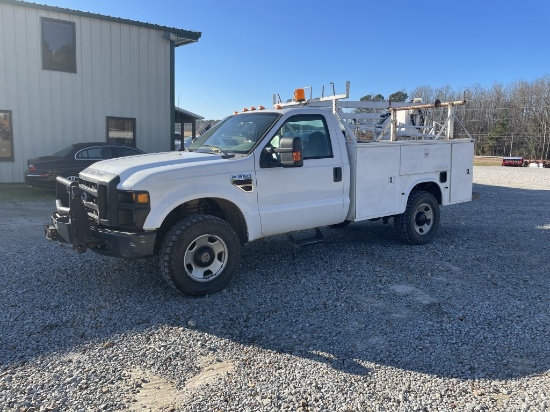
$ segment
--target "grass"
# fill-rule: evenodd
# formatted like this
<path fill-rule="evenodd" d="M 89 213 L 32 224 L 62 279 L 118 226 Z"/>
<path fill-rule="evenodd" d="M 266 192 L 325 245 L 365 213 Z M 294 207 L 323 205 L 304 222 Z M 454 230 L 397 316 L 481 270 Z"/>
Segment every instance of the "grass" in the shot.
<path fill-rule="evenodd" d="M 502 157 L 484 156 L 474 156 L 474 166 L 501 166 L 502 164 Z"/>
<path fill-rule="evenodd" d="M 0 183 L 0 202 L 7 201 L 50 201 L 55 199 L 55 189 L 37 188 L 28 186 L 27 184 L 21 183 Z"/>

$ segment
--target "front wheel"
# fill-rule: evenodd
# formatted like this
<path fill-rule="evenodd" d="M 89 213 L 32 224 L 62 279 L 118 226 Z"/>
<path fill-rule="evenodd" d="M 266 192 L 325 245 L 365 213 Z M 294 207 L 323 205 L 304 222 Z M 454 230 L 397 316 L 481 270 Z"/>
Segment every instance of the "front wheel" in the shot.
<path fill-rule="evenodd" d="M 194 215 L 181 220 L 170 230 L 164 239 L 160 251 L 160 263 L 162 275 L 169 285 L 180 292 L 195 296 L 202 296 L 216 292 L 224 288 L 230 281 L 239 265 L 241 244 L 238 237 L 233 229 L 225 220 L 209 215 Z"/>
<path fill-rule="evenodd" d="M 431 193 L 423 191 L 412 191 L 408 200 L 406 209 L 404 213 L 394 217 L 394 227 L 401 241 L 414 245 L 423 245 L 431 242 L 435 236 L 439 227 L 440 215 L 439 205 L 436 199 Z"/>

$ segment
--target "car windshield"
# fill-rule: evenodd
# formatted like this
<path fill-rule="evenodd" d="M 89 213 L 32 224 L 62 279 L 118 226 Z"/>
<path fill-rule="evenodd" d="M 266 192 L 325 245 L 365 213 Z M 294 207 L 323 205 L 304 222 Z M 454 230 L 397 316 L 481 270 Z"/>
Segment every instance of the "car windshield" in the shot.
<path fill-rule="evenodd" d="M 63 157 L 67 155 L 73 148 L 73 146 L 68 146 L 70 147 L 65 148 L 54 153 L 52 156 L 56 156 Z"/>
<path fill-rule="evenodd" d="M 221 121 L 208 131 L 193 142 L 188 149 L 192 151 L 207 152 L 211 152 L 224 155 L 233 154 L 248 154 L 263 137 L 280 116 L 278 113 L 267 113 L 256 112 L 235 115 L 228 117 Z"/>

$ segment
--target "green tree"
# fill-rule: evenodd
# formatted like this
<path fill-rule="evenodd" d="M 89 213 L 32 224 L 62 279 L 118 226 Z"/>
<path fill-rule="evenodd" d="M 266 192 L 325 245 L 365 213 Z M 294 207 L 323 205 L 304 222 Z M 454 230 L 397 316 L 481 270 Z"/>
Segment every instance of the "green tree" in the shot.
<path fill-rule="evenodd" d="M 404 102 L 407 100 L 408 96 L 408 94 L 403 91 L 398 91 L 394 93 L 393 93 L 389 96 L 389 100 L 393 102 Z"/>
<path fill-rule="evenodd" d="M 369 94 L 360 98 L 360 101 L 372 101 L 376 102 L 385 100 L 384 99 L 384 96 L 380 94 L 378 94 L 374 96 Z"/>
<path fill-rule="evenodd" d="M 364 96 L 360 98 L 360 101 L 369 102 L 377 102 L 384 101 L 384 96 L 380 94 L 374 95 L 374 96 L 370 94 Z M 366 109 L 358 108 L 360 109 L 355 109 L 355 113 L 366 113 L 374 111 L 371 109 Z"/>

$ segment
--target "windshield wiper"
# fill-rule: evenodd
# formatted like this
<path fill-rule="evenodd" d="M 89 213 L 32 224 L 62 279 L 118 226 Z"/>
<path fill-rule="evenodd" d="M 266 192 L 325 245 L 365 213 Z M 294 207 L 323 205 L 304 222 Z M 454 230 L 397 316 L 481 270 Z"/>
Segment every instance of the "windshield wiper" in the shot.
<path fill-rule="evenodd" d="M 207 147 L 211 149 L 211 151 L 217 154 L 221 154 L 227 156 L 231 155 L 220 148 L 216 146 L 208 144 L 204 144 L 199 147 Z"/>

